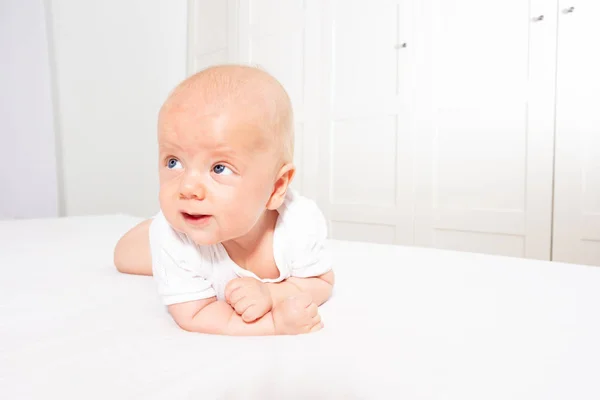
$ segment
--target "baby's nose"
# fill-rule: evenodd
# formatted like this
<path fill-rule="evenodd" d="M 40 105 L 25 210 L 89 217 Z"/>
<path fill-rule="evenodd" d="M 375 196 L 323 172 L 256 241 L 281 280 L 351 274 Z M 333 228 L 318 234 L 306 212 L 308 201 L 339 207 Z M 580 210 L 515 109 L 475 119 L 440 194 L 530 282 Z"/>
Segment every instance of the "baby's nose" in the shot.
<path fill-rule="evenodd" d="M 196 174 L 187 174 L 182 180 L 180 187 L 180 197 L 184 199 L 204 200 L 206 194 L 206 190 L 205 186 L 200 177 Z"/>

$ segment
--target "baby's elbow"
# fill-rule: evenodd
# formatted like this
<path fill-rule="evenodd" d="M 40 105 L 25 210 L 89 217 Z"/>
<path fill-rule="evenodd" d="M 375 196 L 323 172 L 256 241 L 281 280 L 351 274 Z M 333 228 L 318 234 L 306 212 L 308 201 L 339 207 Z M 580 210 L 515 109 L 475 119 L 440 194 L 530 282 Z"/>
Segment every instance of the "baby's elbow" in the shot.
<path fill-rule="evenodd" d="M 333 290 L 335 283 L 335 274 L 333 270 L 331 270 L 325 274 L 320 276 L 321 280 L 325 282 L 326 283 L 325 288 L 322 293 L 323 297 L 320 305 L 325 303 L 326 302 L 331 298 L 333 294 Z"/>
<path fill-rule="evenodd" d="M 211 304 L 217 301 L 216 297 L 205 299 L 169 305 L 168 311 L 176 325 L 183 330 L 189 332 L 209 334 L 222 334 L 221 316 L 213 312 L 212 307 L 206 308 Z"/>
<path fill-rule="evenodd" d="M 335 274 L 332 268 L 330 271 L 320 276 L 321 277 L 319 278 L 328 283 L 333 287 L 335 283 Z"/>
<path fill-rule="evenodd" d="M 184 331 L 191 333 L 196 333 L 214 335 L 224 335 L 223 329 L 219 327 L 212 323 L 205 321 L 196 321 L 192 318 L 186 317 L 172 317 L 177 326 Z"/>
<path fill-rule="evenodd" d="M 114 249 L 113 256 L 113 262 L 117 270 L 121 273 L 143 275 L 152 275 L 152 263 L 150 251 L 149 234 L 149 227 L 152 220 L 146 220 L 128 231 L 119 239 Z"/>
<path fill-rule="evenodd" d="M 187 315 L 176 311 L 178 307 L 174 306 L 169 306 L 168 309 L 172 319 L 179 328 L 185 331 L 190 332 L 199 332 L 199 328 L 198 324 L 194 324 L 193 315 Z"/>
<path fill-rule="evenodd" d="M 198 328 L 198 327 L 193 325 L 191 320 L 178 319 L 174 318 L 173 319 L 174 321 L 178 327 L 184 331 L 192 333 L 202 333 Z"/>
<path fill-rule="evenodd" d="M 113 255 L 113 262 L 117 270 L 122 273 L 127 273 L 127 265 L 124 254 L 123 243 L 123 238 L 121 238 L 115 247 Z"/>
<path fill-rule="evenodd" d="M 131 244 L 128 237 L 124 236 L 119 241 L 115 247 L 113 257 L 113 263 L 118 271 L 125 274 L 147 274 L 147 271 L 137 271 L 143 269 L 149 269 L 148 267 L 140 268 L 135 261 L 136 258 L 143 258 L 135 254 L 135 249 L 131 249 Z"/>

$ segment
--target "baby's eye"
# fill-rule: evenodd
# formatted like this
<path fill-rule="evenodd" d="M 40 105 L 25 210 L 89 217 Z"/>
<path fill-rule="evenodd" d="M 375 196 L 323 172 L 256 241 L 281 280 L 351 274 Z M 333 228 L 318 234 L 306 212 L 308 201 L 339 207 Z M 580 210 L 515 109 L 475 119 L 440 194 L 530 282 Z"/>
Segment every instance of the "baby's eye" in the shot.
<path fill-rule="evenodd" d="M 233 173 L 233 171 L 227 167 L 221 164 L 218 164 L 213 167 L 213 172 L 219 175 L 229 175 Z"/>
<path fill-rule="evenodd" d="M 168 168 L 171 169 L 177 169 L 182 168 L 180 161 L 175 158 L 170 158 L 167 163 Z"/>

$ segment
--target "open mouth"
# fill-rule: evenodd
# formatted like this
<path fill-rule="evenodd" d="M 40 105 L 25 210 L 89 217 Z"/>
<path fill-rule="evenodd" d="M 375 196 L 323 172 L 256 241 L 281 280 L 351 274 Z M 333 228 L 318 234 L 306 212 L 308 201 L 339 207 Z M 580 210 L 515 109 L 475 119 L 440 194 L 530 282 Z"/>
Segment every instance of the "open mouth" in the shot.
<path fill-rule="evenodd" d="M 210 215 L 202 214 L 194 214 L 185 212 L 181 212 L 182 215 L 185 221 L 192 224 L 201 224 L 207 222 L 210 217 Z"/>

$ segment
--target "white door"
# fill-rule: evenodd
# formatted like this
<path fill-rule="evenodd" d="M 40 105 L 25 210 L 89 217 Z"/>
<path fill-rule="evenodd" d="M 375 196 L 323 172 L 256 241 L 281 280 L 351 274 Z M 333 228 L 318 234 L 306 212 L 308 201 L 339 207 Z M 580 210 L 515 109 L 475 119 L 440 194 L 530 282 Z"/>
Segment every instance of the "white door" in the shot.
<path fill-rule="evenodd" d="M 415 135 L 415 195 L 415 245 L 541 259 L 550 259 L 551 232 L 554 83 L 556 20 L 556 0 L 515 0 L 493 1 L 469 0 L 427 0 L 421 2 L 418 15 L 419 39 L 416 44 L 417 64 L 417 117 Z"/>
<path fill-rule="evenodd" d="M 413 239 L 412 212 L 413 205 L 412 188 L 412 133 L 411 116 L 413 112 L 413 54 L 412 31 L 413 11 L 409 1 L 323 0 L 323 42 L 321 62 L 322 74 L 322 94 L 320 100 L 319 161 L 318 165 L 319 201 L 329 220 L 331 237 L 335 239 L 356 240 L 373 242 L 411 244 Z"/>
<path fill-rule="evenodd" d="M 318 2 L 299 0 L 240 0 L 238 14 L 238 56 L 236 61 L 261 67 L 276 77 L 285 87 L 291 99 L 295 114 L 295 163 L 298 170 L 292 186 L 303 194 L 312 198 L 316 196 L 315 176 L 317 172 L 317 115 L 319 92 L 318 74 L 319 64 L 320 7 Z"/>
<path fill-rule="evenodd" d="M 557 85 L 555 186 L 553 260 L 595 265 L 600 265 L 600 54 L 597 50 L 600 36 L 600 3 L 596 0 L 579 0 L 567 1 L 561 0 L 559 18 L 558 64 Z"/>

